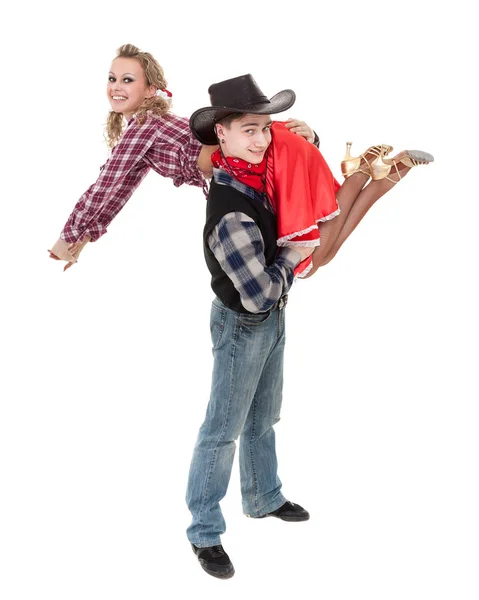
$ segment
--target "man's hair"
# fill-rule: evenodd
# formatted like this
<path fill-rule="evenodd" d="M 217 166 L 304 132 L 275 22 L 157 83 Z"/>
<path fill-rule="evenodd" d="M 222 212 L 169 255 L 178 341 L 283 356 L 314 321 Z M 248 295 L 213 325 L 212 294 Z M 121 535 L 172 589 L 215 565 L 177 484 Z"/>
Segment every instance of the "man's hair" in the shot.
<path fill-rule="evenodd" d="M 218 124 L 220 124 L 224 126 L 229 129 L 231 124 L 233 121 L 241 119 L 246 113 L 233 113 L 215 122 Z"/>

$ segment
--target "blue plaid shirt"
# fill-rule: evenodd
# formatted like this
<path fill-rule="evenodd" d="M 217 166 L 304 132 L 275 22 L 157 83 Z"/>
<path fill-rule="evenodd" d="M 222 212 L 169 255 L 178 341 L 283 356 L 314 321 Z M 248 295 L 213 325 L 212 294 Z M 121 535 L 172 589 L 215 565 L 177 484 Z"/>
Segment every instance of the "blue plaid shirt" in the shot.
<path fill-rule="evenodd" d="M 240 295 L 241 302 L 245 309 L 252 313 L 266 312 L 285 294 L 289 291 L 294 279 L 294 269 L 301 260 L 301 256 L 295 250 L 286 247 L 279 249 L 276 259 L 270 266 L 265 265 L 264 242 L 259 228 L 252 218 L 240 212 L 233 212 L 224 215 L 208 238 L 208 244 L 212 252 Z M 269 211 L 274 212 L 267 198 L 252 188 L 236 180 L 223 170 L 213 169 L 214 180 L 218 184 L 231 186 L 256 201 L 261 202 Z"/>

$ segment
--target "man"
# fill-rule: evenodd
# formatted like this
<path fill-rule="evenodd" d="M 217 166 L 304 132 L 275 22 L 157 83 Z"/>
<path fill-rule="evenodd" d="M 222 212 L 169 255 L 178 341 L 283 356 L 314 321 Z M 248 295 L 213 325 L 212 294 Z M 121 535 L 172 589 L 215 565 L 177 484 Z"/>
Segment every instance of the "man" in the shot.
<path fill-rule="evenodd" d="M 193 517 L 187 535 L 204 570 L 211 575 L 222 578 L 233 577 L 234 568 L 219 538 L 226 528 L 219 503 L 226 493 L 233 463 L 236 439 L 240 437 L 240 466 L 242 501 L 245 514 L 253 518 L 273 516 L 289 522 L 309 520 L 309 512 L 283 497 L 277 470 L 274 427 L 279 418 L 282 397 L 285 313 L 288 292 L 293 282 L 295 267 L 312 254 L 314 247 L 282 248 L 278 251 L 274 200 L 266 194 L 266 153 L 271 141 L 271 115 L 290 109 L 295 100 L 294 92 L 286 89 L 268 100 L 249 74 L 212 85 L 209 89 L 212 106 L 197 110 L 190 119 L 190 128 L 202 144 L 214 144 L 219 138 L 220 148 L 212 157 L 215 167 L 208 197 L 204 244 L 206 262 L 212 276 L 211 284 L 216 296 L 212 306 L 211 321 L 214 361 L 211 395 L 205 419 L 200 429 L 190 468 L 186 501 Z"/>

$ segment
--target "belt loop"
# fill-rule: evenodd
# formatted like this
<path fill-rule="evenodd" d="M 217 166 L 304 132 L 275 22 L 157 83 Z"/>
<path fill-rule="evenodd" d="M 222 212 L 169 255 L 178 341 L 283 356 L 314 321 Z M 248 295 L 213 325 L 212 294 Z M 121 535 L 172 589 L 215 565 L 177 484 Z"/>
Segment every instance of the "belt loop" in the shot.
<path fill-rule="evenodd" d="M 281 310 L 286 306 L 288 300 L 288 296 L 286 293 L 284 296 L 280 298 L 278 307 L 280 311 Z"/>

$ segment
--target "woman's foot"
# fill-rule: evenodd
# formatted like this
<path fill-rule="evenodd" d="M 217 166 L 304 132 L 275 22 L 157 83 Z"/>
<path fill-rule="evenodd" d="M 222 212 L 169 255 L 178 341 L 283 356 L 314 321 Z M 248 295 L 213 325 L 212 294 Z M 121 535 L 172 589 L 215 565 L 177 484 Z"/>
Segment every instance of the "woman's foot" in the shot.
<path fill-rule="evenodd" d="M 383 153 L 372 162 L 371 168 L 372 180 L 377 181 L 385 179 L 395 184 L 402 179 L 407 172 L 412 168 L 416 166 L 428 164 L 434 161 L 434 157 L 427 152 L 415 150 L 407 150 L 402 152 L 390 159 L 385 158 Z"/>
<path fill-rule="evenodd" d="M 341 163 L 341 169 L 344 177 L 347 178 L 358 173 L 360 173 L 368 177 L 371 175 L 371 165 L 375 159 L 381 156 L 385 156 L 393 150 L 393 147 L 385 144 L 369 147 L 364 153 L 357 157 L 352 157 L 350 153 L 352 142 L 346 142 L 346 153 L 342 162 Z"/>

